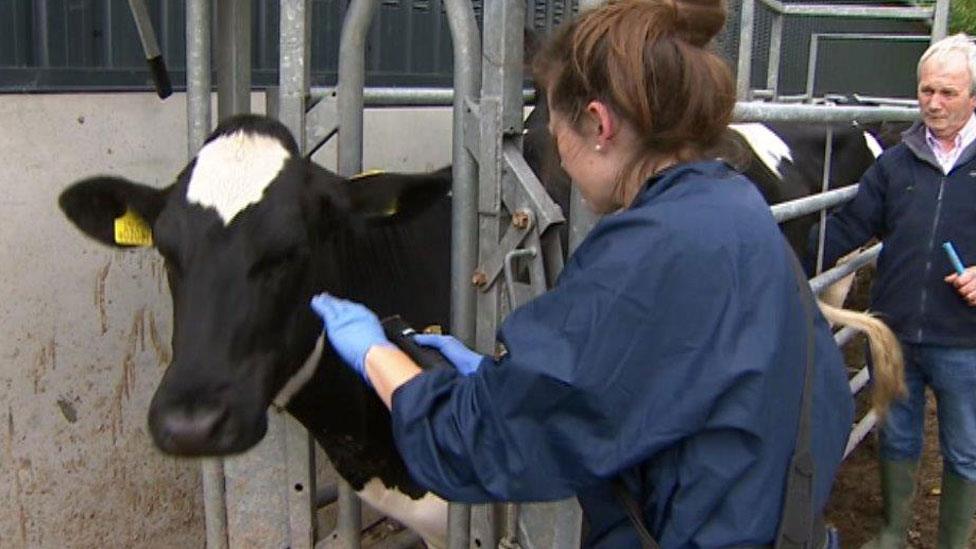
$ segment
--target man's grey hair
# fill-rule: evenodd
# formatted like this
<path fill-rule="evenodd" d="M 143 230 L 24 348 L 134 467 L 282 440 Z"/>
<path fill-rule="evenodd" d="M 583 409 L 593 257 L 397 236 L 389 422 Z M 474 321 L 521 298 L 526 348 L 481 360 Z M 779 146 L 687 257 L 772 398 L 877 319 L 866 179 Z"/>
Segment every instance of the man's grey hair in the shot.
<path fill-rule="evenodd" d="M 976 44 L 973 43 L 972 38 L 963 33 L 959 33 L 947 37 L 940 40 L 931 45 L 923 54 L 918 62 L 917 71 L 917 78 L 920 79 L 922 65 L 929 60 L 945 61 L 954 52 L 962 53 L 966 57 L 970 78 L 970 95 L 976 95 Z"/>

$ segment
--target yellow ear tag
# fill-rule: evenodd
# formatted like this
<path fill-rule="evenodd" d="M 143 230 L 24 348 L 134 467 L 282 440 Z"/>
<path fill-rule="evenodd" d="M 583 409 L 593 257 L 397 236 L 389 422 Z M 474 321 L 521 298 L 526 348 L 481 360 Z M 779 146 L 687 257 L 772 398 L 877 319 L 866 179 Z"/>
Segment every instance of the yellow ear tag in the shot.
<path fill-rule="evenodd" d="M 349 177 L 350 180 L 354 180 L 366 178 L 377 175 L 381 175 L 387 173 L 385 170 L 379 169 L 370 169 L 355 175 Z"/>
<path fill-rule="evenodd" d="M 116 244 L 132 246 L 152 246 L 152 234 L 150 226 L 132 209 L 127 209 L 125 213 L 114 220 L 114 238 Z"/>
<path fill-rule="evenodd" d="M 389 203 L 381 206 L 374 211 L 369 213 L 374 217 L 390 217 L 396 214 L 399 209 L 399 202 L 398 197 L 392 197 Z M 348 179 L 352 181 L 354 180 L 367 179 L 373 176 L 381 175 L 387 173 L 387 170 L 377 169 L 370 169 L 350 177 Z"/>

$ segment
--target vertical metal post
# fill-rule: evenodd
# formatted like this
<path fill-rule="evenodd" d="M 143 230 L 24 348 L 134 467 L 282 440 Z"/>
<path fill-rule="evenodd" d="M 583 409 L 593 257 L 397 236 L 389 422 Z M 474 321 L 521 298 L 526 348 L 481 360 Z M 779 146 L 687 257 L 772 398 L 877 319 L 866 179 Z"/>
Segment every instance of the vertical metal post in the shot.
<path fill-rule="evenodd" d="M 290 131 L 295 138 L 301 151 L 305 152 L 305 122 L 306 102 L 309 86 L 310 60 L 310 9 L 309 0 L 282 0 L 280 4 L 279 85 L 277 98 L 269 107 L 270 113 L 278 118 Z M 314 443 L 310 434 L 299 422 L 286 413 L 283 418 L 284 436 L 286 499 L 290 547 L 294 549 L 311 549 L 315 543 L 316 531 Z"/>
<path fill-rule="evenodd" d="M 210 27 L 211 23 L 210 0 L 186 0 L 186 34 L 187 136 L 188 158 L 192 159 L 205 141 L 211 126 L 211 82 Z M 206 548 L 211 549 L 227 549 L 228 543 L 223 460 L 219 458 L 203 459 L 201 466 L 206 533 Z"/>
<path fill-rule="evenodd" d="M 478 210 L 479 214 L 479 264 L 486 262 L 500 242 L 504 230 L 501 191 L 503 172 L 502 144 L 504 138 L 521 137 L 522 116 L 521 97 L 523 50 L 522 37 L 525 8 L 524 2 L 501 0 L 485 4 L 483 48 L 480 149 Z M 476 347 L 483 353 L 493 353 L 498 319 L 502 285 L 496 283 L 492 289 L 478 292 L 477 299 Z"/>
<path fill-rule="evenodd" d="M 279 50 L 280 58 L 278 95 L 276 116 L 291 132 L 303 150 L 305 145 L 305 130 L 304 132 L 306 97 L 308 92 L 310 63 L 309 46 L 309 17 L 308 0 L 280 0 L 280 35 Z"/>
<path fill-rule="evenodd" d="M 755 0 L 742 0 L 740 23 L 740 35 L 737 64 L 737 79 L 736 94 L 739 101 L 748 100 L 751 81 L 751 61 L 754 32 L 755 6 Z"/>
<path fill-rule="evenodd" d="M 818 33 L 812 33 L 811 38 L 808 61 L 805 96 L 807 101 L 812 101 L 815 93 L 815 85 L 816 71 L 818 59 L 819 37 Z"/>
<path fill-rule="evenodd" d="M 600 217 L 587 207 L 576 185 L 572 185 L 570 201 L 570 212 L 564 212 L 564 215 L 568 215 L 569 223 L 569 253 L 573 252 L 585 238 Z M 579 7 L 580 11 L 594 8 L 604 4 L 606 0 L 580 0 Z"/>
<path fill-rule="evenodd" d="M 472 110 L 476 108 L 480 99 L 481 77 L 481 59 L 480 36 L 471 3 L 466 0 L 444 0 L 453 46 L 454 89 L 453 110 L 452 155 L 453 166 L 452 201 L 451 300 L 451 332 L 470 347 L 475 344 L 475 290 L 471 283 L 471 277 L 476 265 L 478 240 L 477 231 L 478 169 L 473 152 L 466 147 L 467 132 L 476 133 L 479 129 L 468 124 L 473 119 Z M 471 518 L 469 505 L 450 503 L 448 514 L 448 549 L 468 549 Z"/>
<path fill-rule="evenodd" d="M 210 33 L 211 23 L 210 0 L 186 0 L 186 74 L 187 92 L 188 154 L 191 159 L 203 144 L 211 128 L 211 37 Z"/>
<path fill-rule="evenodd" d="M 234 0 L 216 0 L 217 34 L 217 56 L 218 120 L 223 120 L 236 113 L 250 112 L 251 65 L 250 58 L 251 34 L 251 2 Z"/>
<path fill-rule="evenodd" d="M 526 6 L 523 0 L 498 0 L 484 4 L 482 68 L 482 82 L 480 110 L 478 221 L 478 265 L 485 265 L 497 252 L 506 230 L 514 230 L 506 221 L 507 216 L 502 199 L 504 181 L 506 177 L 503 150 L 506 143 L 521 139 L 523 111 L 521 94 L 524 58 L 524 27 Z M 503 311 L 504 285 L 497 277 L 477 293 L 477 311 L 475 347 L 484 354 L 494 353 L 496 330 Z M 500 541 L 508 542 L 516 538 L 518 532 L 516 510 L 509 507 L 507 511 L 495 512 L 491 506 L 478 508 L 472 523 L 472 534 L 484 546 L 494 547 Z"/>
<path fill-rule="evenodd" d="M 932 41 L 933 43 L 947 36 L 948 28 L 948 21 L 950 13 L 950 0 L 937 0 L 935 6 L 933 15 L 932 32 Z"/>
<path fill-rule="evenodd" d="M 341 34 L 338 64 L 337 105 L 339 127 L 337 147 L 338 151 L 337 165 L 339 174 L 345 176 L 354 175 L 362 171 L 363 123 L 363 91 L 365 79 L 365 44 L 370 24 L 378 4 L 371 0 L 356 0 L 350 4 L 347 10 Z"/>
<path fill-rule="evenodd" d="M 377 6 L 373 0 L 356 0 L 348 6 L 341 34 L 338 65 L 337 102 L 338 119 L 337 164 L 339 174 L 345 176 L 354 175 L 362 171 L 363 126 L 363 91 L 365 80 L 365 44 L 370 24 Z M 339 480 L 339 513 L 337 521 L 337 534 L 341 544 L 345 547 L 356 549 L 360 548 L 361 514 L 361 502 L 348 483 Z"/>
<path fill-rule="evenodd" d="M 829 191 L 832 156 L 833 126 L 827 123 L 826 127 L 824 159 L 824 170 L 822 176 L 822 192 Z M 823 256 L 825 237 L 826 223 L 826 208 L 820 211 L 820 217 L 816 265 L 816 274 L 821 274 L 823 267 Z"/>
<path fill-rule="evenodd" d="M 772 93 L 774 101 L 778 96 L 778 80 L 780 63 L 784 16 L 779 12 L 774 12 L 772 22 L 768 58 L 766 87 Z"/>
<path fill-rule="evenodd" d="M 476 132 L 477 128 L 467 126 L 466 121 L 471 119 L 471 113 L 480 100 L 481 77 L 481 59 L 480 36 L 471 4 L 466 0 L 446 0 L 445 4 L 454 50 L 454 84 L 452 157 L 453 163 L 451 289 L 451 332 L 458 338 L 470 346 L 474 346 L 475 326 L 475 291 L 471 283 L 471 276 L 475 268 L 477 259 L 477 211 L 478 177 L 477 163 L 472 151 L 467 149 L 465 139 L 466 132 Z"/>

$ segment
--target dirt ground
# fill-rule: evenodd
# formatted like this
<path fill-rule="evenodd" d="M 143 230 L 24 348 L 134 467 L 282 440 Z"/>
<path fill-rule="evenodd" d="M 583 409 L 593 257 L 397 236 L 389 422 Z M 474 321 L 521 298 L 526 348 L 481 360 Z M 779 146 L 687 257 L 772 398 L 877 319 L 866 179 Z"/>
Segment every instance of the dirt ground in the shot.
<path fill-rule="evenodd" d="M 882 508 L 879 479 L 876 436 L 873 432 L 842 464 L 831 495 L 826 514 L 827 520 L 840 531 L 842 548 L 857 548 L 874 535 L 882 521 Z M 934 398 L 929 394 L 926 417 L 924 454 L 920 466 L 917 493 L 914 505 L 914 515 L 908 538 L 911 546 L 917 549 L 935 549 L 938 515 L 938 492 L 941 482 L 942 463 L 939 453 Z M 970 547 L 976 547 L 976 536 L 973 537 Z M 859 405 L 859 414 L 864 412 Z"/>
<path fill-rule="evenodd" d="M 842 548 L 857 548 L 875 534 L 882 521 L 882 509 L 877 452 L 877 436 L 873 431 L 841 465 L 826 512 L 826 519 L 840 531 Z M 936 545 L 939 491 L 941 483 L 942 463 L 939 451 L 938 434 L 934 397 L 929 391 L 925 422 L 925 438 L 923 456 L 920 465 L 913 520 L 908 536 L 909 546 L 918 549 L 934 549 Z M 863 309 L 866 302 L 869 282 L 873 273 L 869 271 L 858 275 L 852 294 L 847 303 L 846 307 Z M 844 348 L 848 366 L 853 369 L 863 364 L 863 340 L 855 340 Z M 862 391 L 857 400 L 856 418 L 860 418 L 865 412 L 866 391 Z M 976 534 L 970 541 L 970 547 L 976 548 Z"/>

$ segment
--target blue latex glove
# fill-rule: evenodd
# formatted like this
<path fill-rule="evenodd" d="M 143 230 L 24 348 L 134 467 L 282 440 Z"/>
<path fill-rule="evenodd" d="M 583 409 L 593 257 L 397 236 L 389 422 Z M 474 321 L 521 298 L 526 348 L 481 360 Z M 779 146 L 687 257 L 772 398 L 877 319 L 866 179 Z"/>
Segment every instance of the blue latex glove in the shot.
<path fill-rule="evenodd" d="M 413 337 L 416 343 L 425 346 L 435 348 L 448 359 L 462 375 L 470 375 L 477 370 L 485 356 L 471 350 L 458 340 L 452 336 L 432 334 L 419 334 Z"/>
<path fill-rule="evenodd" d="M 333 347 L 342 359 L 348 364 L 366 381 L 367 385 L 371 385 L 365 371 L 365 357 L 370 348 L 376 345 L 392 346 L 393 344 L 388 340 L 376 315 L 366 307 L 358 303 L 337 298 L 326 293 L 322 293 L 311 299 L 311 307 L 323 320 L 326 334 Z"/>

